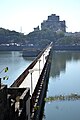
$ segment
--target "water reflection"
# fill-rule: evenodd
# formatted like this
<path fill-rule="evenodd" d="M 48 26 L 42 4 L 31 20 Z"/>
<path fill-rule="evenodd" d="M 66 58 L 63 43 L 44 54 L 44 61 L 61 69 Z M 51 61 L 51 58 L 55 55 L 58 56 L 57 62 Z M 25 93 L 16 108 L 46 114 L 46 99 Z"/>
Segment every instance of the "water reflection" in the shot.
<path fill-rule="evenodd" d="M 32 58 L 26 58 L 28 57 L 23 58 L 22 56 L 22 52 L 20 51 L 0 51 L 0 70 L 1 70 L 6 67 L 10 68 L 9 69 L 7 73 L 4 73 L 4 72 L 0 74 L 0 76 L 2 79 L 4 75 L 10 76 L 8 77 L 10 78 L 6 81 L 2 80 L 2 83 L 9 85 L 11 85 L 19 76 L 29 65 L 33 60 L 35 58 L 30 59 Z"/>
<path fill-rule="evenodd" d="M 65 52 L 59 52 L 55 51 L 54 53 L 53 51 L 53 55 L 51 69 L 51 74 L 50 72 L 51 77 L 56 77 L 60 75 L 60 72 L 65 72 L 66 66 L 66 62 L 73 60 L 74 61 L 78 61 L 80 58 L 80 52 L 69 52 L 63 51 Z M 54 72 L 53 73 L 53 71 L 54 71 Z"/>
<path fill-rule="evenodd" d="M 64 95 L 74 93 L 80 94 L 80 52 L 53 52 L 53 56 L 52 60 L 51 71 L 49 81 L 47 95 L 46 97 L 58 95 Z M 45 104 L 44 111 L 44 115 L 43 120 L 54 120 L 52 119 L 57 120 L 80 120 L 80 102 L 79 100 L 75 101 L 76 100 L 72 100 L 70 101 L 57 101 L 46 103 Z"/>
<path fill-rule="evenodd" d="M 32 61 L 36 58 L 34 57 L 23 57 L 24 60 L 28 61 Z"/>

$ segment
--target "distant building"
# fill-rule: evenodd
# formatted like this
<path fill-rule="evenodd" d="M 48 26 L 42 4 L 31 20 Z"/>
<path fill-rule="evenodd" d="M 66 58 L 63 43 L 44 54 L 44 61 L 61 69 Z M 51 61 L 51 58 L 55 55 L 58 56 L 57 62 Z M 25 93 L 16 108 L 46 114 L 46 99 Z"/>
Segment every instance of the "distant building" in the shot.
<path fill-rule="evenodd" d="M 35 29 L 34 27 L 34 31 L 39 31 L 40 30 L 38 25 Z"/>
<path fill-rule="evenodd" d="M 49 29 L 53 30 L 55 32 L 59 30 L 64 31 L 62 32 L 66 32 L 66 25 L 65 20 L 61 21 L 59 20 L 59 16 L 56 16 L 56 14 L 51 14 L 52 15 L 48 16 L 48 19 L 43 21 L 41 24 L 41 28 L 42 30 Z"/>

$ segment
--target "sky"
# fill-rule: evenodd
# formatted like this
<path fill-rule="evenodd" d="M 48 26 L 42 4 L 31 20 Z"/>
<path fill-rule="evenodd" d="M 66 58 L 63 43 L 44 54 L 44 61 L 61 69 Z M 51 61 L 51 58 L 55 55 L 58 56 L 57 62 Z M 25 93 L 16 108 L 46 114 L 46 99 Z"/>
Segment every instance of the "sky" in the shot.
<path fill-rule="evenodd" d="M 67 25 L 66 31 L 69 32 L 79 32 L 80 30 L 80 0 L 0 0 L 0 27 L 11 30 L 16 30 L 14 31 L 25 33 L 23 34 L 28 34 L 28 33 L 33 31 L 35 27 L 40 26 L 43 21 L 43 20 L 47 20 L 47 17 L 52 14 L 56 14 L 56 15 L 60 16 L 60 20 L 65 20 L 66 22 L 66 27 Z"/>

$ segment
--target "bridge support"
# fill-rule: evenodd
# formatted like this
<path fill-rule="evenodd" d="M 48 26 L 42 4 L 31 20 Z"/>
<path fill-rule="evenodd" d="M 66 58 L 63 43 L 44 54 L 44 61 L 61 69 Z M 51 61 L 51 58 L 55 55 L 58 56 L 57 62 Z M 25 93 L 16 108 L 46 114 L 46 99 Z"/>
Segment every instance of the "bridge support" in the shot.
<path fill-rule="evenodd" d="M 51 65 L 52 51 L 52 49 L 49 53 L 49 56 L 48 54 L 47 59 L 41 74 L 40 76 L 37 84 L 31 98 L 31 120 L 40 120 L 41 118 L 40 119 L 42 109 L 43 107 L 44 99 L 46 94 L 47 88 L 49 77 L 50 69 Z"/>

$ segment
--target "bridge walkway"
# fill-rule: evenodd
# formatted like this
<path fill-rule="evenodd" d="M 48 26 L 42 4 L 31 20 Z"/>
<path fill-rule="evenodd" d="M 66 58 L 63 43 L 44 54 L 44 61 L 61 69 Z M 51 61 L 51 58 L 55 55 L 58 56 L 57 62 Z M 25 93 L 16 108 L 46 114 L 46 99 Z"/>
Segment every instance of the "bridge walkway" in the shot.
<path fill-rule="evenodd" d="M 33 68 L 28 70 L 29 72 L 27 76 L 26 76 L 24 80 L 19 86 L 19 88 L 25 88 L 29 87 L 30 89 L 30 95 L 32 96 L 33 93 L 36 86 L 41 73 L 43 69 L 46 62 L 46 59 L 49 54 L 49 52 L 51 48 L 51 46 L 48 46 L 40 57 L 37 61 L 36 63 L 33 67 Z"/>

